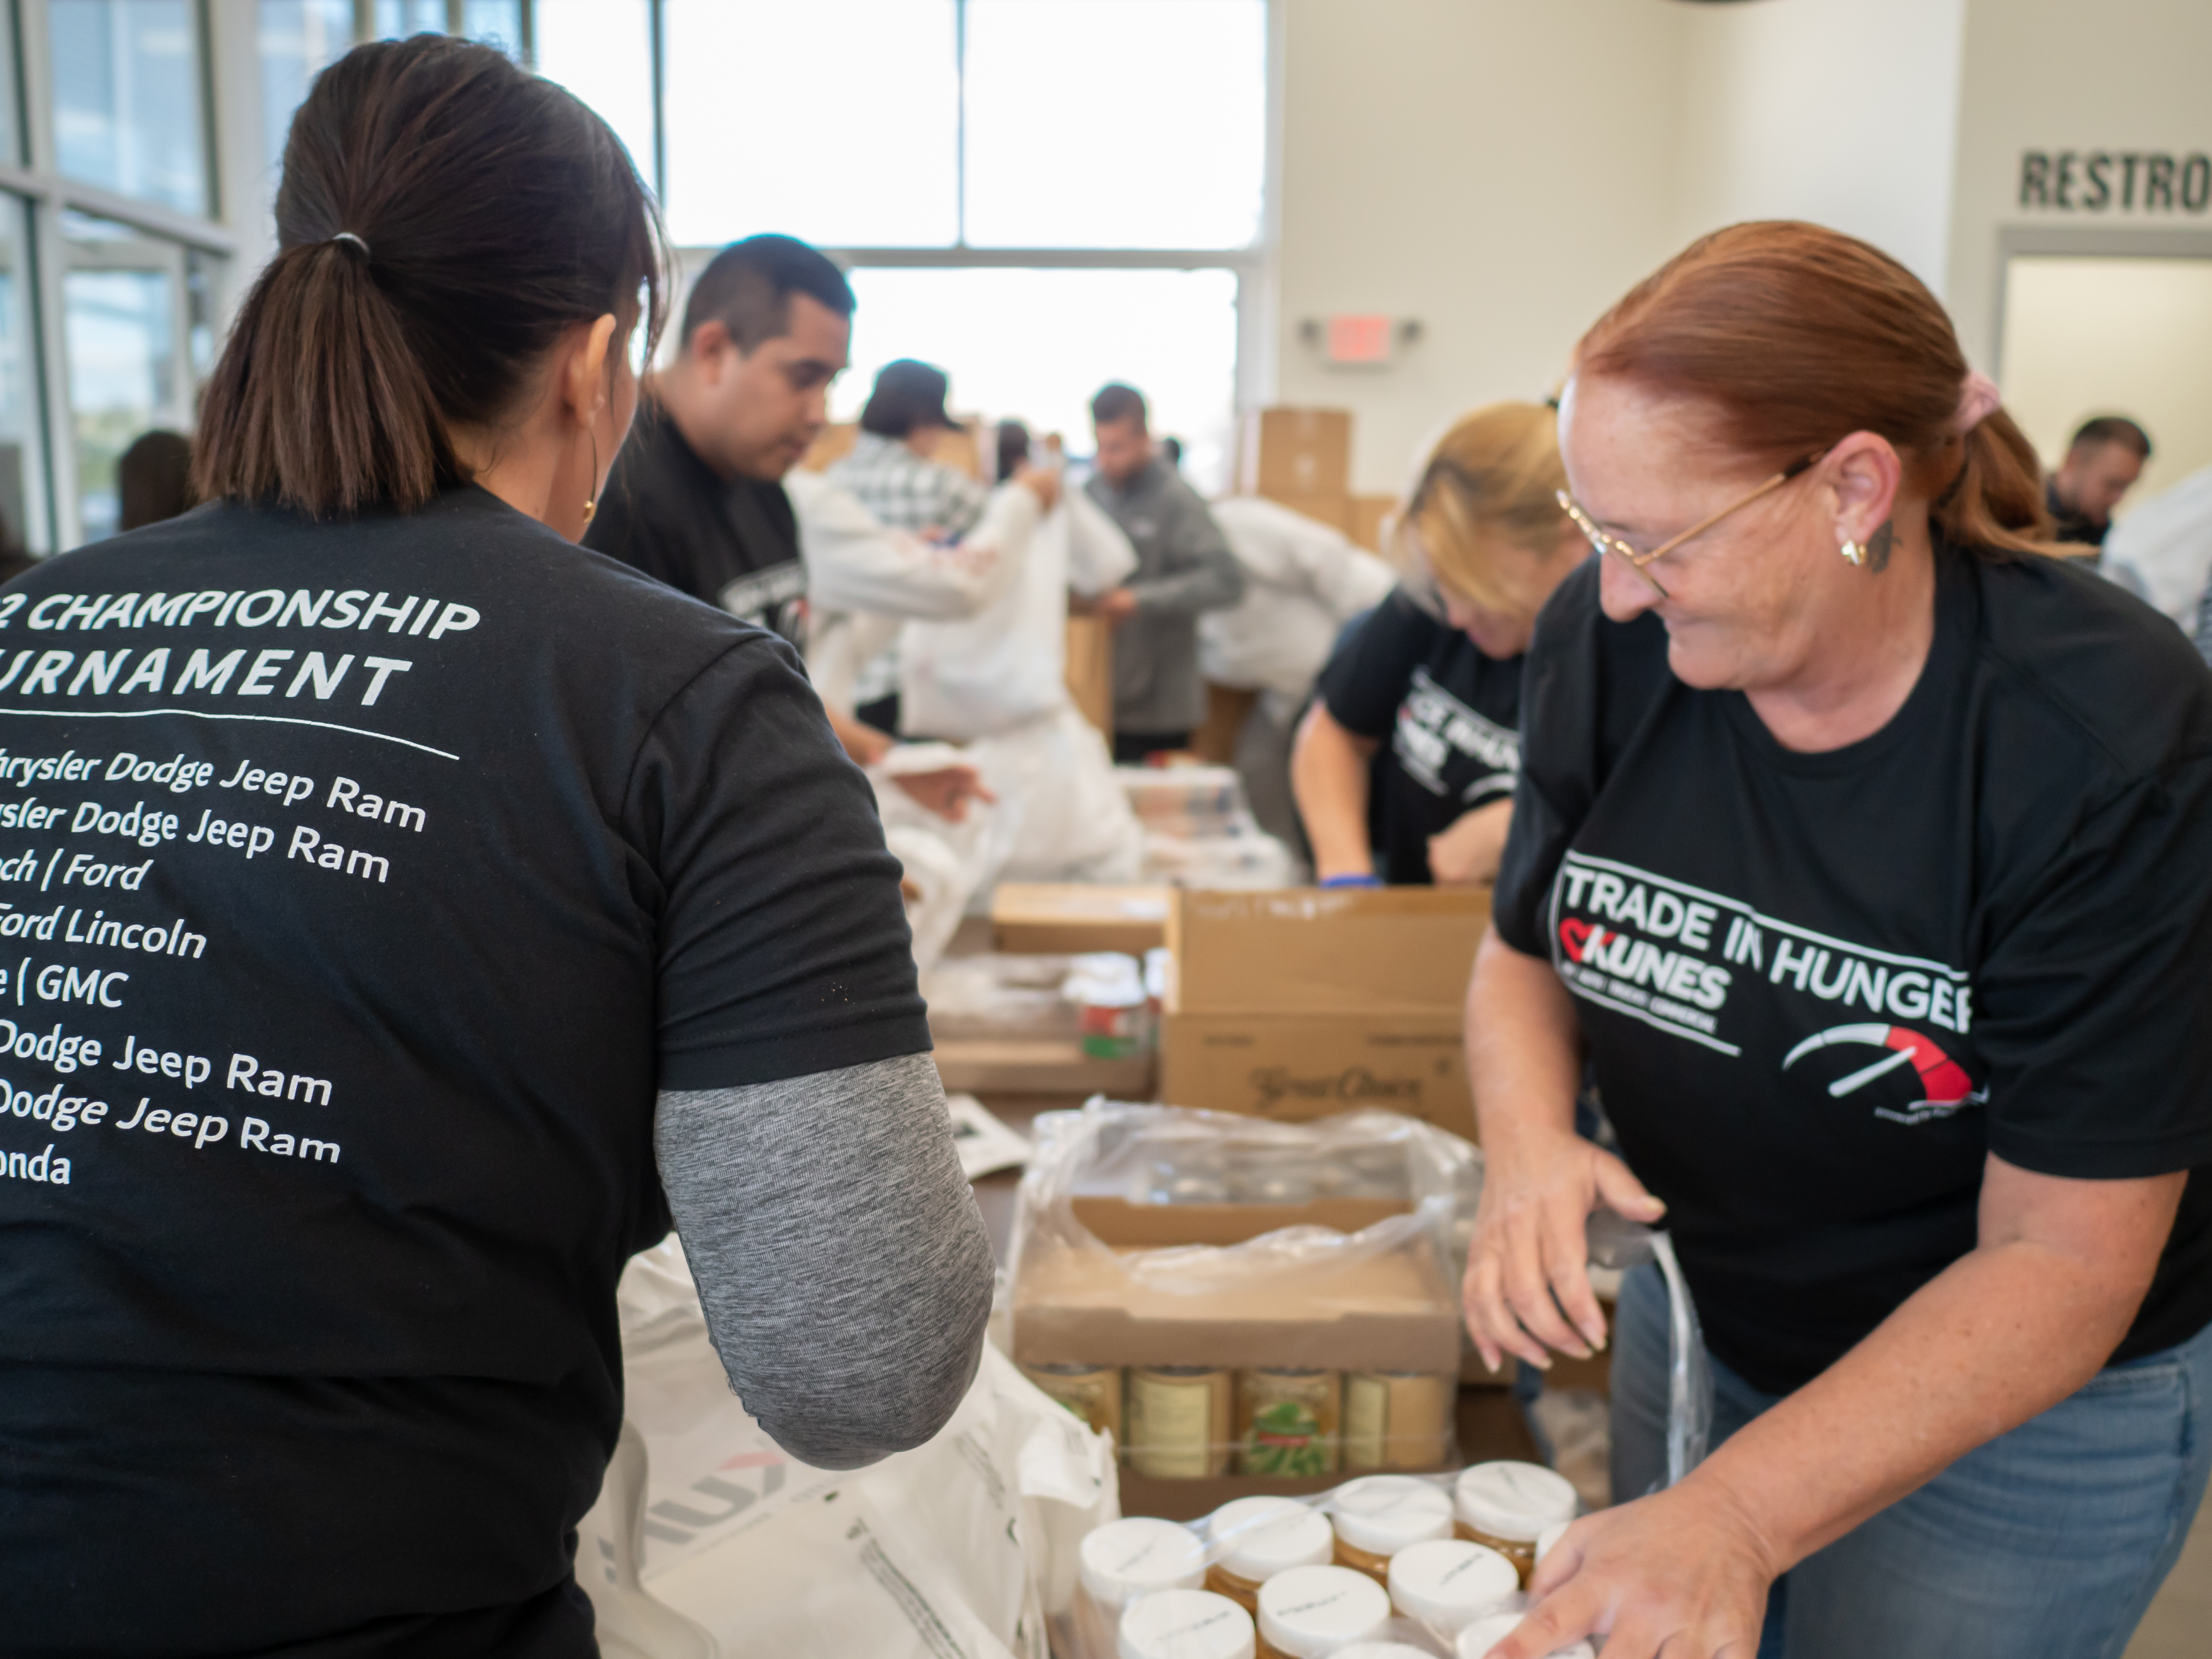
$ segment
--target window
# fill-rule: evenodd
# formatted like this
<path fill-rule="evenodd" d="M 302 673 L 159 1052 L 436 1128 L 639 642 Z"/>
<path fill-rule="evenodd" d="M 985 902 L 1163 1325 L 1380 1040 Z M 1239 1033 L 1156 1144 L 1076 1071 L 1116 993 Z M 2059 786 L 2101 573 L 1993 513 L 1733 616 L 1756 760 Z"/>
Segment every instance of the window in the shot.
<path fill-rule="evenodd" d="M 22 544 L 40 550 L 52 546 L 45 530 L 49 522 L 38 349 L 30 301 L 29 207 L 21 198 L 0 193 L 0 544 Z"/>
<path fill-rule="evenodd" d="M 536 0 L 533 34 L 537 68 L 543 76 L 564 86 L 603 118 L 628 149 L 641 176 L 651 182 L 656 176 L 652 8 L 648 0 Z"/>
<path fill-rule="evenodd" d="M 64 306 L 76 479 L 76 512 L 83 540 L 114 534 L 118 526 L 117 460 L 136 439 L 157 427 L 190 432 L 196 376 L 191 359 L 188 276 L 185 249 L 114 222 L 71 211 L 63 216 L 66 243 Z"/>
<path fill-rule="evenodd" d="M 1091 446 L 1087 399 L 1106 380 L 1125 380 L 1146 392 L 1154 430 L 1184 441 L 1186 472 L 1202 488 L 1225 483 L 1232 425 L 1237 343 L 1238 276 L 1229 270 L 862 268 L 850 275 L 857 301 L 851 367 L 833 393 L 833 416 L 855 420 L 878 368 L 894 357 L 914 356 L 944 366 L 952 376 L 951 403 L 956 410 L 1020 420 L 1035 434 L 1061 433 L 1071 453 L 1086 453 Z"/>
<path fill-rule="evenodd" d="M 958 76 L 954 0 L 665 0 L 666 204 L 671 235 L 680 244 L 706 246 L 771 229 L 826 245 L 946 246 L 958 237 Z M 775 64 L 780 72 L 738 76 L 738 64 Z"/>
<path fill-rule="evenodd" d="M 54 105 L 55 144 L 58 171 L 70 178 L 189 214 L 204 215 L 210 206 L 198 7 L 190 0 L 47 0 Z"/>
<path fill-rule="evenodd" d="M 977 246 L 1226 249 L 1250 245 L 1260 237 L 1265 131 L 1265 6 L 1240 0 L 967 0 L 964 68 L 965 241 Z"/>
<path fill-rule="evenodd" d="M 291 121 L 316 75 L 354 45 L 355 12 L 353 0 L 258 0 L 258 40 L 269 194 L 273 200 Z"/>

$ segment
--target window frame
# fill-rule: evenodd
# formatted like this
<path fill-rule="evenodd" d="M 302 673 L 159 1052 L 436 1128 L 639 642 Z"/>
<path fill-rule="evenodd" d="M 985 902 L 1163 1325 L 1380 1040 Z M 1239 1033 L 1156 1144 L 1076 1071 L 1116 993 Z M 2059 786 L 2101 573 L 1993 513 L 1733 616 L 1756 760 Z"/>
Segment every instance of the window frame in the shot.
<path fill-rule="evenodd" d="M 66 177 L 58 169 L 48 11 L 46 0 L 0 0 L 0 26 L 14 29 L 22 166 L 0 165 L 0 190 L 25 202 L 31 227 L 27 264 L 43 465 L 44 514 L 17 528 L 28 547 L 48 555 L 82 544 L 75 422 L 69 391 L 65 290 L 70 264 L 64 216 L 71 210 L 123 224 L 156 240 L 178 245 L 179 264 L 190 249 L 218 257 L 234 269 L 241 242 L 223 221 L 228 208 L 216 103 L 215 44 L 208 0 L 191 0 L 198 43 L 208 217 L 198 216 Z M 172 300 L 176 308 L 175 350 L 189 374 L 187 299 L 180 282 Z"/>

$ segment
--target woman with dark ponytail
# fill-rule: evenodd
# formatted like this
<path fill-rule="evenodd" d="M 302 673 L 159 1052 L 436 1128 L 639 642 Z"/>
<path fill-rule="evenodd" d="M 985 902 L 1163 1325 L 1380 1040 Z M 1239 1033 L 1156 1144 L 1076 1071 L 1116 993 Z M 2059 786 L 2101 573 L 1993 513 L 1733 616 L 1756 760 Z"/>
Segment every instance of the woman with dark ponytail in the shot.
<path fill-rule="evenodd" d="M 1472 1333 L 1492 1359 L 1613 1345 L 1613 1487 L 1622 1505 L 1577 1523 L 1536 1572 L 1534 1611 L 1490 1659 L 1535 1659 L 1601 1630 L 1607 1659 L 1927 1659 L 1966 1653 L 2045 1659 L 2118 1655 L 2181 1547 L 2212 1468 L 2212 679 L 2169 622 L 2050 550 L 2033 456 L 1923 285 L 1872 246 L 1808 224 L 1741 224 L 1697 242 L 1624 298 L 1582 341 L 1559 416 L 1565 508 L 1596 550 L 1539 618 L 1523 689 L 1522 777 L 1469 1003 L 1468 1050 L 1487 1170 L 1465 1294 Z M 1598 1205 L 1670 1229 L 1714 1359 L 1713 1455 L 1670 1488 L 1667 1298 L 1655 1269 L 1630 1275 L 1610 1334 L 1585 1274 L 1584 1222 Z M 1622 1157 L 1576 1137 L 1572 1115 L 1585 1059 L 1593 1066 Z"/>
<path fill-rule="evenodd" d="M 322 75 L 295 120 L 276 206 L 281 249 L 246 299 L 206 396 L 191 514 L 44 564 L 0 597 L 0 922 L 25 948 L 0 969 L 0 1595 L 10 1651 L 66 1654 L 589 1655 L 595 1645 L 571 1557 L 622 1418 L 614 1285 L 626 1259 L 678 1226 L 733 1387 L 791 1453 L 819 1467 L 856 1467 L 933 1434 L 972 1378 L 991 1291 L 988 1244 L 951 1148 L 898 890 L 870 798 L 785 644 L 575 545 L 628 425 L 665 296 L 656 217 L 628 157 L 595 115 L 490 49 L 429 36 L 359 48 Z"/>

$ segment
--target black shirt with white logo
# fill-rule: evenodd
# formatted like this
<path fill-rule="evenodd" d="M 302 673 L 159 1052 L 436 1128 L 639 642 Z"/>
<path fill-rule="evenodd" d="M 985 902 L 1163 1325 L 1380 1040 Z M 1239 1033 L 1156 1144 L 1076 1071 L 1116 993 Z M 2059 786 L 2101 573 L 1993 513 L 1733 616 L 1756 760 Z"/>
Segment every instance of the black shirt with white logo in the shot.
<path fill-rule="evenodd" d="M 622 1414 L 615 1283 L 625 1259 L 668 1227 L 652 1149 L 655 1092 L 770 1082 L 927 1049 L 898 885 L 864 777 L 843 758 L 789 646 L 562 538 L 478 489 L 460 489 L 415 514 L 313 526 L 286 513 L 220 506 L 50 561 L 0 592 L 0 1592 L 13 1647 L 58 1653 L 382 1651 L 364 1631 L 418 1640 L 408 1651 L 590 1652 L 587 1621 L 530 1636 L 487 1611 L 571 1600 L 568 1532 L 592 1500 Z"/>
<path fill-rule="evenodd" d="M 1529 659 L 1524 769 L 1494 912 L 1506 943 L 1552 962 L 1573 996 L 1608 1111 L 1632 1167 L 1664 1200 L 1713 1352 L 1759 1388 L 1784 1392 L 1819 1373 L 1974 1243 L 1985 1156 L 2045 1175 L 2097 1180 L 2195 1172 L 2154 1283 L 2117 1358 L 2155 1352 L 2194 1335 L 2212 1311 L 2212 677 L 2172 626 L 2116 587 L 2056 559 L 1996 563 L 1940 548 L 1936 638 L 1918 684 L 1882 731 L 1834 751 L 1785 750 L 1739 692 L 1692 690 L 1668 672 L 1667 632 L 1655 616 L 1616 626 L 1600 614 L 1595 564 L 1577 570 L 1546 608 Z"/>
<path fill-rule="evenodd" d="M 1486 656 L 1465 634 L 1430 616 L 1400 589 L 1346 634 L 1319 679 L 1320 693 L 1332 717 L 1352 734 L 1388 743 L 1377 756 L 1370 805 L 1370 837 L 1380 873 L 1394 884 L 1428 884 L 1431 880 L 1427 843 L 1471 809 L 1511 797 L 1518 773 L 1522 658 L 1501 662 Z"/>
<path fill-rule="evenodd" d="M 648 399 L 641 402 L 634 428 L 612 467 L 584 543 L 679 590 L 804 646 L 806 584 L 794 511 L 781 483 L 744 478 L 724 480 L 698 455 L 663 408 Z"/>

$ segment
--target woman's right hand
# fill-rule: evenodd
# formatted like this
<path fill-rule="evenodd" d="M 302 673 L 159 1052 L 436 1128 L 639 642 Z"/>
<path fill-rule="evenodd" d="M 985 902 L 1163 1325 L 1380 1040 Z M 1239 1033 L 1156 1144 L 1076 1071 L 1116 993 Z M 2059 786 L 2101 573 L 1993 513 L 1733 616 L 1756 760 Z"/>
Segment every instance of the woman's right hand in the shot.
<path fill-rule="evenodd" d="M 1645 1189 L 1620 1158 L 1570 1131 L 1531 1127 L 1508 1146 L 1486 1146 L 1486 1172 L 1463 1291 L 1464 1310 L 1470 1332 L 1486 1364 L 1496 1370 L 1508 1353 L 1547 1370 L 1552 1350 L 1586 1358 L 1607 1341 L 1606 1323 L 1587 1273 L 1586 1218 L 1602 1204 L 1636 1223 L 1656 1224 L 1666 1206 Z"/>

